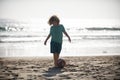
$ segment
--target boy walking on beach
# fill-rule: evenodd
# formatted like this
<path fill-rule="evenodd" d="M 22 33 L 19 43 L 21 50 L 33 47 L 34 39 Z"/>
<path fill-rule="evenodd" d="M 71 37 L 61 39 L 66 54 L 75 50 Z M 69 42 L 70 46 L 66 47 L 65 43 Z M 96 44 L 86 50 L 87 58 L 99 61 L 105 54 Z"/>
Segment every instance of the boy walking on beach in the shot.
<path fill-rule="evenodd" d="M 50 48 L 50 52 L 53 53 L 54 63 L 55 67 L 58 67 L 57 62 L 58 58 L 59 60 L 59 55 L 61 51 L 62 47 L 62 43 L 63 33 L 68 37 L 69 42 L 71 42 L 71 40 L 69 36 L 65 30 L 64 26 L 58 23 L 60 22 L 60 21 L 58 17 L 54 15 L 52 16 L 51 16 L 48 22 L 49 25 L 51 26 L 50 31 L 50 32 L 47 37 L 44 43 L 45 46 L 46 44 L 48 39 L 51 37 Z"/>

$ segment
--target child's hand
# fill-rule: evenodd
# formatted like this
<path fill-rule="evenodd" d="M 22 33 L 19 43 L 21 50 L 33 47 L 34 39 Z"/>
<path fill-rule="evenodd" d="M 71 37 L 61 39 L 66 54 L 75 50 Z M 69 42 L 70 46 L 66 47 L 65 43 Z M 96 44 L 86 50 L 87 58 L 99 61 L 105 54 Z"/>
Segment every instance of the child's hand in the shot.
<path fill-rule="evenodd" d="M 70 38 L 68 39 L 71 44 L 71 39 Z"/>
<path fill-rule="evenodd" d="M 46 41 L 45 40 L 44 45 L 46 45 Z"/>
<path fill-rule="evenodd" d="M 44 43 L 45 46 L 47 42 L 47 41 L 50 37 L 50 34 L 49 34 L 46 39 Z"/>

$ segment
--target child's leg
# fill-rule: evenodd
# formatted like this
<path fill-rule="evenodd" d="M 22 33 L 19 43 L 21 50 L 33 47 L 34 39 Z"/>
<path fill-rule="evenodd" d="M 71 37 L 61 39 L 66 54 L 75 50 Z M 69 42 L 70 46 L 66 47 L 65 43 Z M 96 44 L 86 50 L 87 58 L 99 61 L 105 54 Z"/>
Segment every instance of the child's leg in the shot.
<path fill-rule="evenodd" d="M 54 53 L 53 55 L 54 59 L 54 64 L 56 68 L 57 66 L 57 61 L 59 58 L 59 54 L 58 53 Z"/>

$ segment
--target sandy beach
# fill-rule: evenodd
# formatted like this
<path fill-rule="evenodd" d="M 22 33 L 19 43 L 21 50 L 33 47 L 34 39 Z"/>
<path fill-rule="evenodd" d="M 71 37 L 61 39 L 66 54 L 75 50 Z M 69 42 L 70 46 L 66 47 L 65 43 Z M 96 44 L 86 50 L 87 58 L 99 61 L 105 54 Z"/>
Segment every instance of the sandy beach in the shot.
<path fill-rule="evenodd" d="M 85 56 L 79 56 L 77 57 L 62 57 L 66 62 L 66 66 L 63 68 L 54 68 L 53 66 L 53 62 L 52 57 L 1 57 L 0 60 L 0 80 L 120 80 L 120 56 L 93 56 L 89 57 Z"/>

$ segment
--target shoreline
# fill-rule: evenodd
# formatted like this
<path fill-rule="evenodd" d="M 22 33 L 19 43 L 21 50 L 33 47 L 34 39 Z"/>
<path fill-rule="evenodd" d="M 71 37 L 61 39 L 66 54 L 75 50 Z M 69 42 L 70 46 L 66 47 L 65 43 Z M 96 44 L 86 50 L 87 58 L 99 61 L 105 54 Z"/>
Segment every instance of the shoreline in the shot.
<path fill-rule="evenodd" d="M 73 55 L 68 56 L 60 55 L 60 58 L 64 58 L 67 57 L 65 58 L 70 57 L 118 57 L 119 56 L 120 58 L 120 55 L 116 54 L 117 55 L 87 55 L 75 56 L 71 56 Z M 0 56 L 0 58 L 53 58 L 52 54 L 51 56 Z"/>

